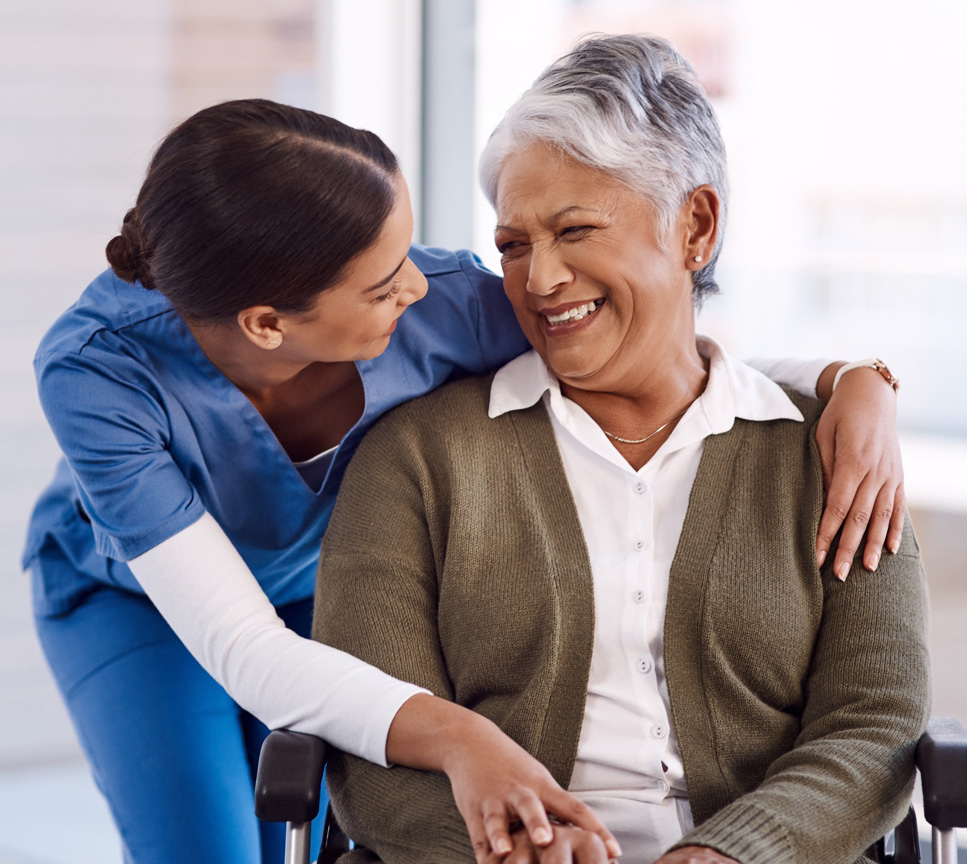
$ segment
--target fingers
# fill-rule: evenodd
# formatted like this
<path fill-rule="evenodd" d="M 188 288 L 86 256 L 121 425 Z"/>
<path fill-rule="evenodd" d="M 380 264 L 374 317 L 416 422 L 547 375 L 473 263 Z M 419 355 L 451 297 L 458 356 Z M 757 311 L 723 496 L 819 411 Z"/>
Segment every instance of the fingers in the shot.
<path fill-rule="evenodd" d="M 842 531 L 833 566 L 835 576 L 846 579 L 854 553 L 860 546 L 864 532 L 868 532 L 862 560 L 868 570 L 879 564 L 884 539 L 890 548 L 898 547 L 903 515 L 896 512 L 906 506 L 902 491 L 902 465 L 895 428 L 896 397 L 874 370 L 856 369 L 843 377 L 822 414 L 816 432 L 827 502 L 821 518 L 816 545 L 817 561 L 821 567 L 828 557 L 837 531 Z"/>
<path fill-rule="evenodd" d="M 533 844 L 540 847 L 550 844 L 554 835 L 544 805 L 536 795 L 531 793 L 514 802 L 517 815 Z"/>
<path fill-rule="evenodd" d="M 525 842 L 519 842 L 511 854 L 503 859 L 503 864 L 537 864 L 540 860 L 537 849 L 529 843 Z M 570 860 L 565 863 L 570 864 Z"/>
<path fill-rule="evenodd" d="M 841 526 L 848 515 L 852 496 L 845 498 L 840 497 L 843 493 L 837 493 L 835 497 L 831 494 L 827 500 L 819 525 L 816 550 L 817 554 L 817 566 L 822 566 L 830 550 L 833 541 Z"/>
<path fill-rule="evenodd" d="M 838 577 L 846 548 L 843 543 L 844 539 L 849 540 L 845 525 L 853 510 L 861 483 L 861 478 L 848 477 L 842 469 L 833 473 L 827 492 L 826 504 L 821 517 L 817 537 L 817 564 L 822 566 L 836 536 L 842 528 L 843 532 L 837 552 L 833 571 Z M 854 516 L 861 520 L 862 524 L 856 526 L 859 530 L 861 536 L 865 526 L 862 513 L 857 511 Z M 853 549 L 858 542 L 856 538 Z"/>
<path fill-rule="evenodd" d="M 892 553 L 898 551 L 902 535 L 906 505 L 903 483 L 895 487 L 889 483 L 878 487 L 878 482 L 867 476 L 850 499 L 849 490 L 835 489 L 831 490 L 820 524 L 817 546 L 817 561 L 821 560 L 821 546 L 829 549 L 840 524 L 842 529 L 833 567 L 834 575 L 842 581 L 847 578 L 853 559 L 866 534 L 866 540 L 863 550 L 863 565 L 870 572 L 875 571 L 879 565 L 884 547 Z"/>
<path fill-rule="evenodd" d="M 539 850 L 538 856 L 541 864 L 589 864 L 608 864 L 610 857 L 603 842 L 596 834 L 580 830 L 571 829 L 558 845 L 556 842 L 552 848 Z"/>
<path fill-rule="evenodd" d="M 887 536 L 887 547 L 891 553 L 895 553 L 899 550 L 904 524 L 906 509 L 906 505 L 905 490 L 902 481 L 897 488 L 895 493 L 889 530 Z"/>
<path fill-rule="evenodd" d="M 491 814 L 491 818 L 494 822 L 492 830 L 492 839 L 485 825 L 485 819 L 475 816 L 471 816 L 465 820 L 474 853 L 476 864 L 492 864 L 492 859 L 506 854 L 510 849 L 510 839 L 506 829 L 506 816 L 502 821 L 504 828 L 502 835 L 499 827 L 500 821 L 496 814 Z"/>
<path fill-rule="evenodd" d="M 569 793 L 558 789 L 544 794 L 543 807 L 559 819 L 591 833 L 600 839 L 609 855 L 614 858 L 621 855 L 621 848 L 614 836 L 604 825 L 587 805 Z"/>
<path fill-rule="evenodd" d="M 470 834 L 475 856 L 479 864 L 491 849 L 499 856 L 503 856 L 509 853 L 514 847 L 508 830 L 510 818 L 504 806 L 498 801 L 492 799 L 484 802 L 481 829 L 477 837 L 471 830 Z"/>
<path fill-rule="evenodd" d="M 834 436 L 828 432 L 829 427 L 824 416 L 818 426 L 816 436 L 819 449 L 823 481 L 823 487 L 827 492 L 827 505 L 822 515 L 817 536 L 816 550 L 817 566 L 822 566 L 829 552 L 833 540 L 848 512 L 848 504 L 844 504 L 839 496 L 846 497 L 845 492 L 838 492 L 836 499 L 830 494 L 833 475 L 834 447 Z M 848 499 L 853 500 L 850 493 Z"/>
<path fill-rule="evenodd" d="M 834 575 L 842 581 L 846 580 L 856 552 L 867 530 L 876 501 L 879 488 L 868 476 L 859 486 L 843 522 L 838 546 L 835 553 Z M 837 506 L 842 509 L 842 500 L 838 498 Z"/>
<path fill-rule="evenodd" d="M 543 864 L 608 864 L 611 859 L 602 840 L 596 834 L 571 826 L 560 825 L 556 828 L 553 844 L 543 847 L 533 847 L 536 852 L 536 860 Z M 506 859 L 506 864 L 517 864 L 511 858 Z"/>
<path fill-rule="evenodd" d="M 868 571 L 875 571 L 879 563 L 880 557 L 887 539 L 888 531 L 891 525 L 895 498 L 895 489 L 890 486 L 884 486 L 879 491 L 876 497 L 872 512 L 872 516 L 866 536 L 866 543 L 863 555 L 863 563 Z"/>

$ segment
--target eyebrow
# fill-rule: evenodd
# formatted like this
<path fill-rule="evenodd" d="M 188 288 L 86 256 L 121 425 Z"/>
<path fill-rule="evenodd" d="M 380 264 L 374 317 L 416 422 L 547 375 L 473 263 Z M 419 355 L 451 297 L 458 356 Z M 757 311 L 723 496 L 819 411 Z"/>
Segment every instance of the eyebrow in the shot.
<path fill-rule="evenodd" d="M 601 214 L 600 209 L 578 205 L 570 205 L 554 213 L 550 218 L 549 222 L 556 222 L 565 216 L 575 211 L 581 211 Z M 494 230 L 504 230 L 512 232 L 518 230 L 512 227 L 498 224 Z"/>
<path fill-rule="evenodd" d="M 366 289 L 363 293 L 368 293 L 384 287 L 397 275 L 407 260 L 405 256 L 404 258 L 394 270 L 394 271 L 382 280 Z"/>

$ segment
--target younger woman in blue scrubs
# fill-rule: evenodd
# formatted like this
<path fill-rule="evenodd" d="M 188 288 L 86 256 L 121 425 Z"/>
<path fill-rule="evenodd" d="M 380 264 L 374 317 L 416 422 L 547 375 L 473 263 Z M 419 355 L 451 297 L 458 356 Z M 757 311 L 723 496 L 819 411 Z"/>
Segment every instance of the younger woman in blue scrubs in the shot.
<path fill-rule="evenodd" d="M 508 820 L 522 818 L 540 844 L 548 811 L 611 836 L 556 785 L 545 770 L 486 720 L 308 639 L 317 552 L 347 463 L 366 429 L 385 411 L 456 376 L 485 373 L 527 347 L 499 283 L 472 255 L 411 246 L 413 223 L 407 188 L 391 151 L 375 136 L 307 111 L 252 99 L 206 108 L 180 125 L 159 145 L 137 200 L 106 252 L 113 268 L 97 278 L 45 336 L 34 360 L 42 404 L 65 457 L 33 513 L 24 560 L 32 575 L 38 633 L 99 786 L 110 803 L 129 863 L 234 864 L 281 861 L 282 843 L 273 826 L 258 826 L 252 812 L 252 771 L 267 725 L 320 734 L 338 747 L 381 764 L 399 763 L 447 773 L 480 854 L 504 848 Z M 895 406 L 861 375 L 844 376 L 829 423 L 839 453 L 863 441 L 874 465 L 896 462 L 894 438 L 879 431 Z M 873 498 L 900 499 L 898 472 L 838 468 L 832 484 L 870 513 Z M 869 529 L 881 546 L 891 521 L 888 514 Z M 811 390 L 820 367 L 796 367 Z M 844 534 L 843 554 L 851 558 L 860 536 Z"/>

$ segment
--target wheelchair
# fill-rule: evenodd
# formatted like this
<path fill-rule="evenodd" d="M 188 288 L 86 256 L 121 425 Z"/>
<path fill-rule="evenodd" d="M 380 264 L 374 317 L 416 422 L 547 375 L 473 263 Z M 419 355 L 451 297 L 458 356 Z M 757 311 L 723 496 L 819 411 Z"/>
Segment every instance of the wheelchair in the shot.
<path fill-rule="evenodd" d="M 261 751 L 255 789 L 255 814 L 264 821 L 287 822 L 285 864 L 310 864 L 309 824 L 319 812 L 321 783 L 329 747 L 321 738 L 287 730 L 275 730 L 266 738 Z M 916 757 L 923 793 L 925 818 L 932 827 L 932 864 L 957 864 L 956 827 L 967 827 L 967 732 L 959 722 L 950 718 L 933 718 L 918 743 Z M 882 864 L 920 864 L 922 859 L 915 812 L 911 807 L 906 817 L 891 835 L 878 841 L 866 854 Z M 327 813 L 318 864 L 332 864 L 350 848 L 349 841 L 337 824 L 330 809 Z"/>

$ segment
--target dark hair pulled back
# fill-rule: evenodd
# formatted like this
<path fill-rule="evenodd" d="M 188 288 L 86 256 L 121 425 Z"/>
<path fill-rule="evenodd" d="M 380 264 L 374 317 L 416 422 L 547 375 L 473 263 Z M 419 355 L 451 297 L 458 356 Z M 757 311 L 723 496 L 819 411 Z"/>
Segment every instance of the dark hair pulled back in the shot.
<path fill-rule="evenodd" d="M 125 215 L 120 234 L 107 243 L 106 256 L 118 278 L 161 291 L 186 318 L 201 322 L 219 323 L 256 304 L 296 313 L 310 308 L 318 294 L 340 280 L 351 260 L 375 242 L 393 206 L 398 165 L 394 155 L 378 136 L 316 113 L 260 99 L 225 102 L 200 111 L 177 126 L 160 144 L 150 163 L 134 208 Z"/>

